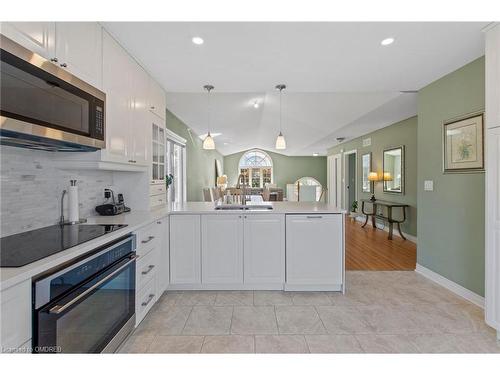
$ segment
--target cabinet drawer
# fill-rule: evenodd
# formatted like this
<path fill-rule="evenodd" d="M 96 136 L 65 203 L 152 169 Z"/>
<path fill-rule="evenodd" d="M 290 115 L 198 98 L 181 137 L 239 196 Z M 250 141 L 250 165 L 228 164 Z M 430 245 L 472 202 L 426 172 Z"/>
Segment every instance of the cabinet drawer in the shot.
<path fill-rule="evenodd" d="M 136 297 L 136 327 L 140 323 L 151 308 L 154 304 L 157 298 L 156 293 L 156 277 L 153 277 L 144 287 L 137 292 Z"/>
<path fill-rule="evenodd" d="M 28 280 L 0 292 L 1 326 L 1 347 L 5 350 L 13 350 L 21 346 L 31 339 L 31 280 Z"/>
<path fill-rule="evenodd" d="M 160 244 L 161 231 L 160 225 L 157 225 L 155 222 L 144 227 L 139 229 L 136 233 L 137 239 L 137 249 L 136 251 L 139 256 L 143 256 L 154 248 L 158 248 Z"/>
<path fill-rule="evenodd" d="M 166 188 L 165 183 L 160 183 L 162 184 L 154 184 L 150 185 L 150 195 L 152 196 L 166 193 Z"/>
<path fill-rule="evenodd" d="M 161 194 L 159 195 L 151 196 L 150 199 L 150 207 L 154 207 L 162 205 L 165 205 L 167 201 L 166 196 L 165 194 Z"/>
<path fill-rule="evenodd" d="M 157 270 L 159 265 L 159 248 L 155 248 L 138 260 L 136 268 L 136 275 L 137 273 L 136 281 L 137 289 L 141 289 L 157 274 Z"/>

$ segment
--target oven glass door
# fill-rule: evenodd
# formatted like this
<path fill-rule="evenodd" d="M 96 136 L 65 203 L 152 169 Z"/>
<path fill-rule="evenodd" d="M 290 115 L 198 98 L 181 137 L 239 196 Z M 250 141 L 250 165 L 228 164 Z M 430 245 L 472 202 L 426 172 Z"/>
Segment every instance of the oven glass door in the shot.
<path fill-rule="evenodd" d="M 126 257 L 88 282 L 76 288 L 64 297 L 49 304 L 37 312 L 37 336 L 34 349 L 35 352 L 90 353 L 100 353 L 128 320 L 135 314 L 135 260 L 130 257 Z"/>

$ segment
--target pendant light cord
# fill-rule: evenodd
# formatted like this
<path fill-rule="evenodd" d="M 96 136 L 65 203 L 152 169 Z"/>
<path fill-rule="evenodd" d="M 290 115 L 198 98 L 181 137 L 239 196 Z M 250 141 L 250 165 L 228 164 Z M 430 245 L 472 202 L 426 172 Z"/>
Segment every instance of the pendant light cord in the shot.
<path fill-rule="evenodd" d="M 208 93 L 208 121 L 207 128 L 208 132 L 207 135 L 210 135 L 211 123 L 211 97 L 210 99 L 211 90 L 214 89 L 214 86 L 210 85 L 205 85 L 204 88 Z"/>
<path fill-rule="evenodd" d="M 282 88 L 280 88 L 280 135 L 282 132 Z"/>

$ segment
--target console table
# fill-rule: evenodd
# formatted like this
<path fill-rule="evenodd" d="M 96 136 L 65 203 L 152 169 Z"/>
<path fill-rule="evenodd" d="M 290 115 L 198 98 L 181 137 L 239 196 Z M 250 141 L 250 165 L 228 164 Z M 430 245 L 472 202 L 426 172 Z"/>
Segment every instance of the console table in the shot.
<path fill-rule="evenodd" d="M 406 220 L 406 210 L 409 205 L 400 203 L 378 200 L 372 201 L 368 199 L 361 200 L 362 204 L 362 213 L 367 217 L 362 227 L 366 226 L 368 222 L 368 219 L 371 215 L 372 225 L 376 230 L 375 219 L 378 218 L 385 220 L 389 223 L 389 232 L 388 239 L 392 241 L 393 235 L 393 224 L 396 223 L 398 231 L 401 237 L 406 240 L 401 230 L 400 225 L 402 223 Z M 392 217 L 393 208 L 400 208 L 402 211 L 402 220 L 397 220 Z M 377 206 L 384 206 L 387 210 L 387 216 L 377 213 Z M 372 212 L 366 212 L 365 209 L 366 205 L 372 205 Z"/>

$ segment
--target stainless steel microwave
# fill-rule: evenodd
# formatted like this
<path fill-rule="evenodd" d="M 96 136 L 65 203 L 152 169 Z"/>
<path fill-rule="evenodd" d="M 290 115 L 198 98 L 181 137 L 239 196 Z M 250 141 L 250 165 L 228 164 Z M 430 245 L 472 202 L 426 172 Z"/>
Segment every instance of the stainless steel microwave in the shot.
<path fill-rule="evenodd" d="M 74 76 L 67 71 L 0 34 L 1 77 L 0 82 L 1 89 L 0 98 L 0 144 L 50 151 L 94 151 L 105 147 L 105 93 Z"/>

